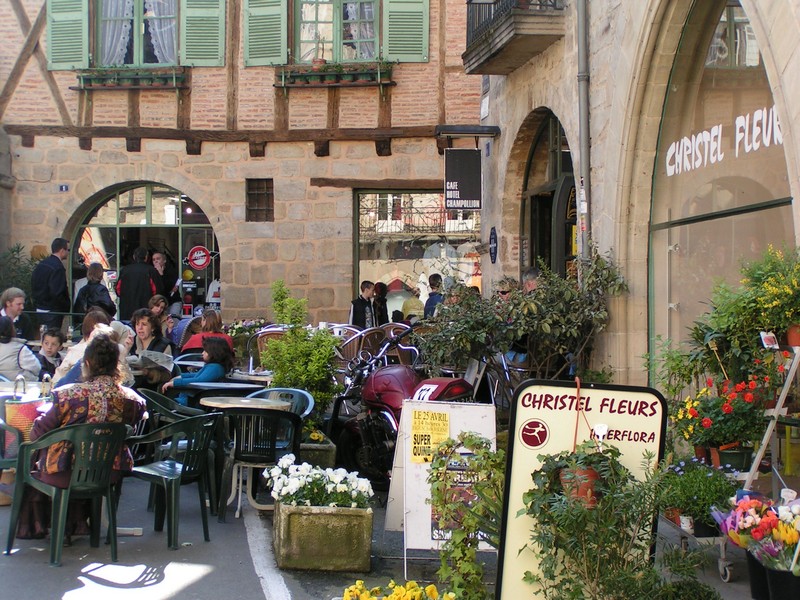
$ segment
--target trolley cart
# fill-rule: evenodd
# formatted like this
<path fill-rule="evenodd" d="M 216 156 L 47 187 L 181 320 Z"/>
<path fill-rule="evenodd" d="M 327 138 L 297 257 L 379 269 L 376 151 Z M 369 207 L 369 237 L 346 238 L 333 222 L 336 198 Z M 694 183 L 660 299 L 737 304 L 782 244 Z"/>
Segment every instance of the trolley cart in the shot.
<path fill-rule="evenodd" d="M 681 549 L 685 551 L 691 548 L 697 548 L 705 551 L 715 546 L 719 546 L 719 557 L 717 561 L 718 570 L 720 578 L 723 582 L 728 583 L 734 579 L 734 573 L 732 562 L 727 559 L 727 535 L 722 535 L 721 532 L 718 536 L 706 537 L 700 537 L 689 533 L 672 521 L 664 516 L 660 514 L 658 524 L 659 534 L 662 538 L 666 538 L 664 533 L 665 529 L 678 535 Z"/>

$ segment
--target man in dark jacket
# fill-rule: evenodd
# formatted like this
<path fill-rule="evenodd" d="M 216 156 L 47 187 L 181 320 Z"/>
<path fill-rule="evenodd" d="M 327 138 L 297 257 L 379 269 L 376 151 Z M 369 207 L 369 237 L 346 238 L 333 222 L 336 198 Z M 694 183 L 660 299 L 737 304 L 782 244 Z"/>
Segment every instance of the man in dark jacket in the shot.
<path fill-rule="evenodd" d="M 119 320 L 129 320 L 134 311 L 140 308 L 146 308 L 151 297 L 156 294 L 158 281 L 160 276 L 153 266 L 147 263 L 148 253 L 147 248 L 139 247 L 134 250 L 133 257 L 134 262 L 122 268 L 116 286 L 116 292 L 119 298 Z"/>
<path fill-rule="evenodd" d="M 36 309 L 39 323 L 47 328 L 60 328 L 62 325 L 64 313 L 69 313 L 71 306 L 70 295 L 68 290 L 66 278 L 66 271 L 63 261 L 69 256 L 69 242 L 63 238 L 55 238 L 51 244 L 51 255 L 39 262 L 32 274 L 31 282 L 33 303 Z"/>
<path fill-rule="evenodd" d="M 372 300 L 374 292 L 374 283 L 365 279 L 360 285 L 361 295 L 352 301 L 349 319 L 349 323 L 363 329 L 374 327 L 377 325 L 376 317 Z"/>

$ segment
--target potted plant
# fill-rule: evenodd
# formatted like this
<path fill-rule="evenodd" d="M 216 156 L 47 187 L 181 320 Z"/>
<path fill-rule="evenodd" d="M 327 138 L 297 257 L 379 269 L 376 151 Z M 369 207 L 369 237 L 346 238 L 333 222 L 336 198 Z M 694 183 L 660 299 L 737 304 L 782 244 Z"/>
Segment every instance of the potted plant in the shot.
<path fill-rule="evenodd" d="M 794 346 L 800 345 L 800 296 L 797 292 L 797 283 L 800 279 L 800 248 L 791 248 L 777 250 L 770 245 L 760 259 L 745 264 L 742 268 L 743 279 L 742 287 L 751 292 L 755 301 L 757 320 L 762 329 L 787 333 L 787 344 Z"/>
<path fill-rule="evenodd" d="M 528 546 L 533 551 L 539 568 L 526 574 L 526 581 L 539 587 L 538 592 L 542 597 L 577 598 L 673 598 L 675 582 L 665 582 L 660 568 L 653 563 L 651 553 L 656 534 L 653 524 L 656 515 L 666 507 L 668 500 L 665 468 L 656 464 L 652 456 L 643 456 L 646 467 L 643 480 L 636 479 L 621 463 L 619 451 L 612 447 L 593 449 L 584 445 L 574 453 L 563 452 L 553 456 L 541 456 L 542 466 L 533 473 L 533 487 L 524 494 L 525 512 L 535 521 Z M 566 497 L 558 473 L 571 464 L 594 465 L 600 474 L 596 507 Z M 717 597 L 698 581 L 693 569 L 702 563 L 703 557 L 694 552 L 682 553 L 670 550 L 669 564 L 672 571 L 683 582 L 680 589 L 693 589 L 692 598 Z"/>
<path fill-rule="evenodd" d="M 668 487 L 668 504 L 678 509 L 681 515 L 691 517 L 694 529 L 694 535 L 698 537 L 711 537 L 719 534 L 711 512 L 713 507 L 725 506 L 739 487 L 738 482 L 723 470 L 712 466 L 696 458 L 678 460 L 668 468 L 665 480 Z"/>
<path fill-rule="evenodd" d="M 335 366 L 335 349 L 339 342 L 328 328 L 320 329 L 306 327 L 308 317 L 306 300 L 292 298 L 282 280 L 276 280 L 273 285 L 272 298 L 272 308 L 276 322 L 286 326 L 285 334 L 279 338 L 269 340 L 261 358 L 261 363 L 264 368 L 272 372 L 272 386 L 277 387 L 295 388 L 308 391 L 314 398 L 315 404 L 314 409 L 309 419 L 317 425 L 321 425 L 321 421 L 338 388 L 334 380 Z"/>
<path fill-rule="evenodd" d="M 450 438 L 441 443 L 435 450 L 428 476 L 431 492 L 432 516 L 440 530 L 451 532 L 440 549 L 440 567 L 436 575 L 462 600 L 479 600 L 486 598 L 487 592 L 484 583 L 484 565 L 478 558 L 479 542 L 484 541 L 494 548 L 499 548 L 500 528 L 502 521 L 502 508 L 505 483 L 505 452 L 501 449 L 493 450 L 490 440 L 471 432 L 463 432 L 455 439 Z M 465 486 L 463 479 L 465 473 L 470 473 L 470 484 Z"/>
<path fill-rule="evenodd" d="M 379 81 L 383 82 L 387 82 L 391 81 L 393 68 L 397 63 L 399 61 L 391 61 L 380 56 L 376 64 L 377 76 Z"/>
<path fill-rule="evenodd" d="M 324 469 L 306 464 L 294 465 L 295 457 L 289 454 L 279 460 L 278 465 L 264 472 L 276 503 L 274 513 L 273 542 L 277 564 L 281 568 L 338 571 L 369 571 L 372 534 L 373 512 L 369 505 L 373 492 L 370 481 L 342 469 Z"/>
<path fill-rule="evenodd" d="M 707 378 L 705 386 L 692 396 L 688 396 L 685 401 L 670 418 L 676 432 L 692 445 L 711 448 L 711 461 L 717 466 L 726 464 L 738 470 L 747 470 L 750 465 L 753 444 L 762 438 L 767 424 L 764 414 L 768 399 L 774 394 L 774 387 L 777 377 L 752 375 L 748 381 L 733 382 L 726 380 L 716 381 L 712 378 Z M 779 364 L 776 371 L 783 371 L 783 365 Z"/>
<path fill-rule="evenodd" d="M 248 343 L 253 335 L 271 323 L 265 317 L 256 317 L 254 318 L 245 318 L 235 320 L 228 324 L 223 326 L 223 331 L 229 335 L 234 341 L 235 354 L 240 363 L 243 364 L 252 358 L 248 355 Z M 258 359 L 260 365 L 260 356 Z"/>

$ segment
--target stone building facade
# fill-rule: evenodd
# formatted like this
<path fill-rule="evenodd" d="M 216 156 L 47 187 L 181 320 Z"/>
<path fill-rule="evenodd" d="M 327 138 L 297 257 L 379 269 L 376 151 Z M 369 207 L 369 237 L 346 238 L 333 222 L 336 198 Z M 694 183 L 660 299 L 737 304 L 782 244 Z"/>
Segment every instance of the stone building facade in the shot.
<path fill-rule="evenodd" d="M 465 75 L 460 55 L 464 48 L 465 6 L 457 0 L 428 0 L 409 2 L 425 35 L 415 57 L 393 52 L 385 37 L 391 24 L 377 19 L 369 24 L 381 31 L 368 56 L 395 60 L 390 83 L 318 85 L 286 84 L 296 61 L 285 57 L 286 66 L 259 65 L 254 44 L 255 0 L 217 0 L 221 22 L 218 65 L 181 65 L 128 72 L 121 68 L 95 69 L 101 42 L 93 37 L 93 20 L 81 34 L 80 26 L 87 23 L 89 0 L 11 0 L 0 4 L 0 82 L 0 124 L 7 135 L 10 184 L 2 189 L 6 229 L 0 228 L 3 247 L 19 242 L 29 248 L 63 235 L 78 244 L 93 223 L 130 247 L 140 244 L 157 248 L 169 233 L 157 197 L 172 192 L 171 202 L 203 212 L 202 235 L 222 286 L 224 319 L 268 314 L 272 281 L 283 278 L 294 293 L 307 298 L 313 321 L 346 321 L 349 304 L 355 293 L 357 228 L 355 190 L 385 192 L 442 191 L 444 141 L 434 135 L 436 125 L 477 122 L 481 79 Z M 66 4 L 77 8 L 76 30 L 66 37 L 88 41 L 95 65 L 85 54 L 64 67 L 47 36 Z M 267 181 L 273 202 L 271 220 L 251 220 L 246 210 L 250 180 Z M 188 267 L 180 262 L 193 245 L 191 235 L 184 234 L 173 250 L 179 275 Z M 142 221 L 160 226 L 150 233 L 132 234 L 128 226 L 139 222 L 134 209 L 148 212 Z M 283 44 L 302 50 L 291 25 L 283 21 Z M 386 1 L 366 3 L 387 16 L 402 3 Z M 106 246 L 102 253 L 113 271 L 125 262 Z M 375 66 L 368 60 L 349 62 L 343 54 L 338 64 L 355 67 Z M 276 18 L 292 15 L 283 2 Z M 323 40 L 329 53 L 338 48 Z M 348 44 L 342 41 L 337 50 L 348 51 Z M 164 82 L 150 75 L 166 75 Z"/>
<path fill-rule="evenodd" d="M 486 202 L 482 216 L 483 238 L 494 228 L 498 238 L 498 262 L 483 261 L 484 282 L 519 271 L 540 257 L 562 270 L 580 249 L 584 231 L 622 266 L 631 292 L 613 301 L 611 328 L 595 355 L 597 363 L 612 366 L 618 383 L 647 383 L 642 358 L 658 334 L 678 340 L 686 337 L 686 328 L 701 311 L 717 276 L 736 283 L 739 260 L 756 257 L 768 244 L 795 246 L 800 214 L 793 199 L 800 191 L 800 139 L 794 131 L 800 110 L 799 53 L 795 42 L 800 32 L 800 1 L 753 2 L 646 0 L 639 2 L 567 0 L 563 2 L 496 3 L 489 9 L 472 4 L 464 62 L 468 73 L 484 75 L 481 124 L 501 127 L 500 137 L 484 142 L 483 170 Z M 587 9 L 588 85 L 588 156 L 581 152 L 581 110 L 579 60 L 579 16 L 583 6 Z M 584 179 L 587 204 L 582 206 L 581 175 Z M 564 204 L 556 197 L 564 189 Z"/>

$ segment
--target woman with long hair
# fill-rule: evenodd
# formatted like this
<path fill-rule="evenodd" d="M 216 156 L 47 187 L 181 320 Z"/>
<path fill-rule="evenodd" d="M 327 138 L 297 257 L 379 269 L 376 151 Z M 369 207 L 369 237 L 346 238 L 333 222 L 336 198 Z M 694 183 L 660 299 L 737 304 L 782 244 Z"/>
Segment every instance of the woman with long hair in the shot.
<path fill-rule="evenodd" d="M 34 441 L 47 432 L 57 428 L 80 423 L 124 423 L 133 426 L 144 417 L 146 402 L 132 390 L 121 385 L 118 364 L 120 352 L 118 344 L 107 334 L 101 333 L 94 336 L 87 346 L 82 363 L 84 381 L 56 388 L 52 392 L 52 406 L 47 412 L 35 420 L 29 438 Z M 66 488 L 71 478 L 72 453 L 68 446 L 62 444 L 53 446 L 41 454 L 34 467 L 34 476 L 46 483 Z M 28 510 L 21 513 L 16 537 L 23 539 L 42 538 L 47 532 L 45 505 L 46 496 L 34 494 L 30 488 L 26 490 L 25 503 Z M 89 533 L 85 502 L 71 502 L 67 533 L 80 535 Z M 112 483 L 120 480 L 124 472 L 133 469 L 133 459 L 129 449 L 125 444 L 115 462 Z"/>

